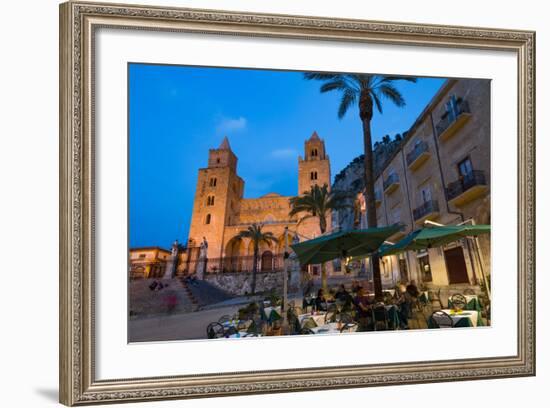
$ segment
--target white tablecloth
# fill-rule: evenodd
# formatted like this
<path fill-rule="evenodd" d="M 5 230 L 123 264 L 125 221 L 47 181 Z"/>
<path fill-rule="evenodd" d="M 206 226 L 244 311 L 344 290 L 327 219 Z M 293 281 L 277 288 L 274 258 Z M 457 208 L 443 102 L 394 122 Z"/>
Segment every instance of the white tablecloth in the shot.
<path fill-rule="evenodd" d="M 264 310 L 265 315 L 268 319 L 270 317 L 272 310 L 275 310 L 280 316 L 281 314 L 281 306 L 273 307 L 269 306 L 271 307 L 265 307 Z"/>
<path fill-rule="evenodd" d="M 338 323 L 334 322 L 334 323 L 323 324 L 323 325 L 310 329 L 316 334 L 330 334 L 341 333 L 339 328 L 338 327 Z M 357 325 L 355 325 L 345 330 L 345 332 L 355 332 L 357 329 Z"/>
<path fill-rule="evenodd" d="M 310 313 L 305 313 L 307 314 L 302 314 L 298 316 L 299 321 L 301 326 L 302 324 L 303 326 L 304 321 L 309 318 L 313 318 L 313 319 L 317 325 L 318 326 L 324 325 L 325 321 L 325 318 L 326 314 L 319 314 L 313 315 Z"/>

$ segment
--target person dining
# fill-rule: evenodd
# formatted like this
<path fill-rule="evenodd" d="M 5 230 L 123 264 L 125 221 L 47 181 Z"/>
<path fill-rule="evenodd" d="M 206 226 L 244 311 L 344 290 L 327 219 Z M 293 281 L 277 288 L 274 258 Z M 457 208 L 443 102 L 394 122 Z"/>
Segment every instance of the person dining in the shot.
<path fill-rule="evenodd" d="M 324 294 L 324 291 L 321 287 L 318 292 L 315 301 L 315 310 L 318 311 L 327 311 L 328 306 L 327 304 L 327 300 Z"/>
<path fill-rule="evenodd" d="M 353 302 L 355 306 L 356 310 L 356 318 L 358 325 L 358 331 L 367 331 L 371 324 L 371 306 L 372 304 L 369 298 L 367 291 L 362 287 L 357 288 L 357 294 Z"/>

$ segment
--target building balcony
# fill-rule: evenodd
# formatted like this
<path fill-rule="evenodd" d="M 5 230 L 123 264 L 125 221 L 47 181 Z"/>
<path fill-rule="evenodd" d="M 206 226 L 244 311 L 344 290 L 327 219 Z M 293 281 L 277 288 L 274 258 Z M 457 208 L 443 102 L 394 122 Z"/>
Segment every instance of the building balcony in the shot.
<path fill-rule="evenodd" d="M 439 206 L 437 200 L 431 200 L 425 202 L 420 206 L 413 210 L 413 215 L 414 219 L 417 224 L 423 224 L 427 220 L 433 220 L 439 216 Z"/>
<path fill-rule="evenodd" d="M 485 175 L 483 171 L 475 170 L 466 175 L 464 175 L 458 180 L 449 184 L 446 189 L 447 199 L 450 203 L 456 206 L 462 206 L 484 194 L 488 189 Z"/>
<path fill-rule="evenodd" d="M 418 169 L 421 165 L 429 159 L 430 155 L 428 144 L 425 142 L 419 142 L 406 156 L 407 165 L 410 170 L 414 170 Z"/>
<path fill-rule="evenodd" d="M 384 180 L 383 185 L 384 193 L 389 194 L 396 190 L 399 186 L 399 178 L 397 174 L 393 173 L 392 173 Z"/>
<path fill-rule="evenodd" d="M 469 120 L 471 116 L 471 112 L 467 101 L 463 100 L 455 104 L 453 111 L 447 111 L 446 115 L 442 118 L 436 126 L 436 130 L 439 137 L 442 142 L 450 138 Z"/>

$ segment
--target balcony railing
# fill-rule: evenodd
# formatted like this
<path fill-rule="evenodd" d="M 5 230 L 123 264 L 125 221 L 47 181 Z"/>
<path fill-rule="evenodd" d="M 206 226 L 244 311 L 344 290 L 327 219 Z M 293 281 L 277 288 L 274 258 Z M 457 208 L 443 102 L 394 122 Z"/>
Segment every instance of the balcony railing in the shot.
<path fill-rule="evenodd" d="M 436 200 L 430 200 L 425 202 L 420 206 L 413 210 L 413 214 L 415 221 L 421 220 L 423 218 L 431 214 L 437 213 L 439 212 L 439 208 L 438 201 Z"/>
<path fill-rule="evenodd" d="M 233 256 L 235 257 L 209 258 L 205 260 L 194 259 L 183 262 L 177 269 L 182 270 L 185 275 L 196 273 L 200 269 L 207 273 L 225 273 L 252 272 L 254 263 L 254 256 Z M 284 258 L 283 254 L 263 255 L 259 254 L 257 261 L 257 272 L 283 271 L 284 266 Z"/>
<path fill-rule="evenodd" d="M 398 186 L 399 182 L 399 178 L 397 174 L 396 173 L 392 173 L 385 179 L 383 183 L 383 187 L 384 191 L 389 193 L 390 192 L 394 190 Z"/>
<path fill-rule="evenodd" d="M 458 199 L 464 194 L 473 189 L 480 190 L 486 190 L 487 186 L 486 178 L 484 172 L 479 170 L 474 170 L 469 173 L 460 177 L 458 180 L 449 184 L 446 189 L 447 195 L 447 200 L 452 201 Z M 482 189 L 477 188 L 482 186 Z"/>
<path fill-rule="evenodd" d="M 446 115 L 440 120 L 436 126 L 436 130 L 438 135 L 441 139 L 445 139 L 450 136 L 459 125 L 463 123 L 465 119 L 469 117 L 471 113 L 468 102 L 463 100 L 454 105 L 452 110 L 446 112 Z"/>
<path fill-rule="evenodd" d="M 420 161 L 420 159 L 425 156 L 427 158 L 429 155 L 429 151 L 428 144 L 423 141 L 415 145 L 415 146 L 406 156 L 407 165 L 410 167 L 417 167 L 415 162 Z"/>

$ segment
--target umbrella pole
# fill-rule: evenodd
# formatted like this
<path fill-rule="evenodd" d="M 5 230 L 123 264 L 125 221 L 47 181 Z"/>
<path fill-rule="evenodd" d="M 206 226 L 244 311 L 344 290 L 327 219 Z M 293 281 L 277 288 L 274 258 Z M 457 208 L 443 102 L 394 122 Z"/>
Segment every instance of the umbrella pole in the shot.
<path fill-rule="evenodd" d="M 475 250 L 478 260 L 478 262 L 480 266 L 481 275 L 482 275 L 485 288 L 485 290 L 489 299 L 490 302 L 491 300 L 491 295 L 487 277 L 485 273 L 485 270 L 483 266 L 483 262 L 484 262 L 483 258 L 479 244 L 478 238 L 474 236 L 474 245 L 476 250 Z"/>
<path fill-rule="evenodd" d="M 286 329 L 288 326 L 287 315 L 288 293 L 288 227 L 285 227 L 284 234 L 284 243 L 285 243 L 283 259 L 284 266 L 283 271 L 283 301 L 282 305 L 283 323 L 283 327 Z"/>

